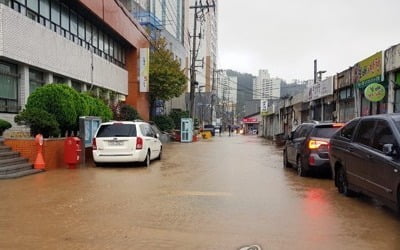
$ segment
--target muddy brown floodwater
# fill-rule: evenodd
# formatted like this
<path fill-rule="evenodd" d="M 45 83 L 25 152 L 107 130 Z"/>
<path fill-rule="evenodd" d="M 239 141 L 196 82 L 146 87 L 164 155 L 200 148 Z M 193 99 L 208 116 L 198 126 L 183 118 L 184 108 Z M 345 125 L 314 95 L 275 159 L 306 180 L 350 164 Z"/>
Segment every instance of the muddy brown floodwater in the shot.
<path fill-rule="evenodd" d="M 210 140 L 187 144 L 166 144 L 162 161 L 154 161 L 149 168 L 134 166 L 112 166 L 97 168 L 91 166 L 73 170 L 55 170 L 19 179 L 0 181 L 0 249 L 238 249 L 243 246 L 258 245 L 265 249 L 400 249 L 400 219 L 394 213 L 367 197 L 347 198 L 338 194 L 331 180 L 324 178 L 300 178 L 292 169 L 283 169 L 280 149 L 260 138 L 244 136 L 216 137 Z"/>

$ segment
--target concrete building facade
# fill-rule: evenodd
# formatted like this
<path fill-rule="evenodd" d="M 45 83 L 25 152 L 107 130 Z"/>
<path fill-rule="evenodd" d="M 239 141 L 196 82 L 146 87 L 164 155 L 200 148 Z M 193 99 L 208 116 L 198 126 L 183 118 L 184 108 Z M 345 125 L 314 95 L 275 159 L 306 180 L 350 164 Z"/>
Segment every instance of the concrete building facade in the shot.
<path fill-rule="evenodd" d="M 101 91 L 133 105 L 144 119 L 148 119 L 149 113 L 148 93 L 139 92 L 139 72 L 138 68 L 139 48 L 149 48 L 148 37 L 143 29 L 128 13 L 119 1 L 112 0 L 103 2 L 86 0 L 72 1 L 50 0 L 9 0 L 0 2 L 0 90 L 0 117 L 7 120 L 12 121 L 15 114 L 22 110 L 27 101 L 29 95 L 37 88 L 45 84 L 54 83 L 65 83 L 79 91 Z"/>
<path fill-rule="evenodd" d="M 156 39 L 162 37 L 166 39 L 168 48 L 172 53 L 175 59 L 179 61 L 182 70 L 184 70 L 189 79 L 189 54 L 190 48 L 188 28 L 189 22 L 188 16 L 189 12 L 189 0 L 121 0 L 121 1 L 129 11 L 143 26 L 147 28 L 152 39 Z M 180 96 L 165 102 L 156 102 L 163 106 L 158 108 L 156 114 L 158 115 L 169 112 L 173 109 L 187 110 L 187 106 L 185 100 L 185 93 Z"/>

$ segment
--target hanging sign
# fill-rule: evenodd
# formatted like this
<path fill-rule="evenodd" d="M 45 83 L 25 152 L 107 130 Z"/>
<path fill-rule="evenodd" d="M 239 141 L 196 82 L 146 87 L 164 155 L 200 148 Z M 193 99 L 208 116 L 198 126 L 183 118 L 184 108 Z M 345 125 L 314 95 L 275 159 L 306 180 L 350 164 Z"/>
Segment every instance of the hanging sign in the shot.
<path fill-rule="evenodd" d="M 264 99 L 262 101 L 261 99 L 260 107 L 260 111 L 262 116 L 264 116 L 268 115 L 268 100 Z"/>
<path fill-rule="evenodd" d="M 372 102 L 378 102 L 382 100 L 385 97 L 386 93 L 385 87 L 383 85 L 376 83 L 372 83 L 365 88 L 364 93 L 366 99 Z"/>
<path fill-rule="evenodd" d="M 140 48 L 140 56 L 139 54 L 140 60 L 139 64 L 140 74 L 140 92 L 149 92 L 149 49 L 147 48 Z"/>

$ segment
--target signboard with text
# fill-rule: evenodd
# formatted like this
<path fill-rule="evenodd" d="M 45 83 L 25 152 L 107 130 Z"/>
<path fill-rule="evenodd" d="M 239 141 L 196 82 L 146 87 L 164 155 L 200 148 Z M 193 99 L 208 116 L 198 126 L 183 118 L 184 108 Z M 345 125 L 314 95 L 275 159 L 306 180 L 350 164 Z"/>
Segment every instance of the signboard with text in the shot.
<path fill-rule="evenodd" d="M 258 123 L 258 119 L 256 118 L 243 118 L 243 123 Z"/>
<path fill-rule="evenodd" d="M 140 84 L 140 92 L 149 92 L 149 48 L 141 48 L 140 51 L 140 59 L 139 66 L 140 74 L 139 73 L 140 80 L 139 78 Z"/>
<path fill-rule="evenodd" d="M 261 100 L 260 107 L 260 111 L 262 116 L 264 116 L 268 115 L 268 100 L 264 99 L 265 100 Z"/>
<path fill-rule="evenodd" d="M 356 64 L 353 69 L 353 75 L 354 81 L 357 85 L 358 88 L 366 88 L 369 84 L 373 83 L 382 82 L 384 79 L 384 73 L 383 52 L 381 51 L 377 53 Z"/>
<path fill-rule="evenodd" d="M 328 96 L 333 94 L 333 77 L 328 77 L 328 78 L 322 81 L 317 83 L 312 86 L 311 96 L 311 100 L 315 100 L 323 97 Z"/>

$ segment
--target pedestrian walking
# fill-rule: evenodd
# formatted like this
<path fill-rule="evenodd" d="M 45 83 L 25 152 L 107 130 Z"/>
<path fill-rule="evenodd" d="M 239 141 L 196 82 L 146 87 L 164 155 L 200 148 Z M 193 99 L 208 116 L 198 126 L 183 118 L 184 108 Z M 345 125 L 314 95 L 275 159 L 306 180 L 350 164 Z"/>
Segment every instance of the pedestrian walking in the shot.
<path fill-rule="evenodd" d="M 228 131 L 230 137 L 231 135 L 231 125 L 229 124 L 228 127 Z"/>

